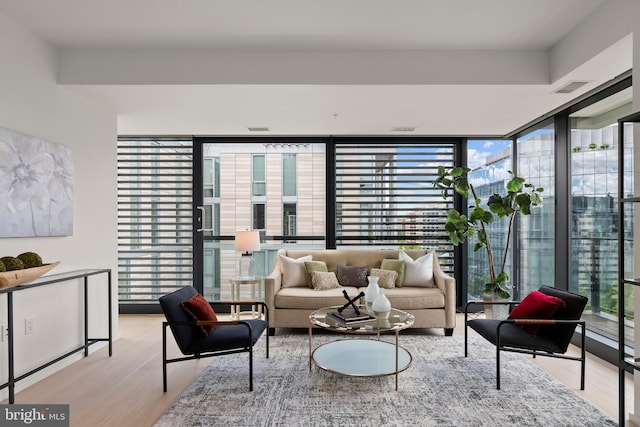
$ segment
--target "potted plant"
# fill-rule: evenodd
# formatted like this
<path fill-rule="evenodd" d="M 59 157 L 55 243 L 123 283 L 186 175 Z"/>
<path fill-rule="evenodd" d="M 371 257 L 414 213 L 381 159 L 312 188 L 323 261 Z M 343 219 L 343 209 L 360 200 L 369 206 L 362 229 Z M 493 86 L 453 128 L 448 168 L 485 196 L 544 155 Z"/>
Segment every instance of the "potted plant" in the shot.
<path fill-rule="evenodd" d="M 504 194 L 492 194 L 485 202 L 479 198 L 474 187 L 468 180 L 469 167 L 454 167 L 450 169 L 440 166 L 438 170 L 438 177 L 434 180 L 433 185 L 442 191 L 443 198 L 447 198 L 451 191 L 469 199 L 470 205 L 468 215 L 464 215 L 455 209 L 449 209 L 445 227 L 454 246 L 464 243 L 469 236 L 477 236 L 477 242 L 474 247 L 474 252 L 486 247 L 488 262 L 488 281 L 485 285 L 484 294 L 502 299 L 509 299 L 511 295 L 508 285 L 509 281 L 509 276 L 505 269 L 509 251 L 512 231 L 516 214 L 530 215 L 532 206 L 540 205 L 542 201 L 540 193 L 544 191 L 541 187 L 535 187 L 531 184 L 526 183 L 524 178 L 518 177 L 509 171 L 511 178 L 507 183 Z M 505 249 L 497 265 L 487 228 L 487 226 L 496 218 L 508 218 L 508 230 L 505 245 Z"/>

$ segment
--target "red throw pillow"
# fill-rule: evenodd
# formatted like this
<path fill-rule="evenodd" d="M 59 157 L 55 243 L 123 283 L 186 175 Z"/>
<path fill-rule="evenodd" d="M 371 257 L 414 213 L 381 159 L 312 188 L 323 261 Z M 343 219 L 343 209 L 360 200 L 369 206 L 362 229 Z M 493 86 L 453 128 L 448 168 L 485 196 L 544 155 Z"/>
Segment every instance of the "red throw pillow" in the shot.
<path fill-rule="evenodd" d="M 534 290 L 525 297 L 512 311 L 507 318 L 512 319 L 552 319 L 556 312 L 561 308 L 565 307 L 566 303 L 558 297 L 547 295 L 541 292 Z M 527 331 L 534 335 L 539 332 L 541 325 L 520 325 Z"/>
<path fill-rule="evenodd" d="M 218 320 L 214 310 L 206 299 L 201 294 L 197 294 L 182 303 L 183 308 L 195 321 L 216 321 Z M 215 327 L 214 325 L 204 325 L 199 327 L 205 336 L 209 334 Z"/>

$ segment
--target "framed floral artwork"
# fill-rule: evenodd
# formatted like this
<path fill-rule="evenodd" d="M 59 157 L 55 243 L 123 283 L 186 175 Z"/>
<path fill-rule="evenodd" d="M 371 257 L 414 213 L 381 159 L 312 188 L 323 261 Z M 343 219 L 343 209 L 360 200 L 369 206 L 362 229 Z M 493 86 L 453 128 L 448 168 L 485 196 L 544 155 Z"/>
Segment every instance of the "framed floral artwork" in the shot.
<path fill-rule="evenodd" d="M 73 162 L 70 148 L 38 138 L 0 127 L 0 237 L 24 237 L 67 236 L 73 234 Z"/>

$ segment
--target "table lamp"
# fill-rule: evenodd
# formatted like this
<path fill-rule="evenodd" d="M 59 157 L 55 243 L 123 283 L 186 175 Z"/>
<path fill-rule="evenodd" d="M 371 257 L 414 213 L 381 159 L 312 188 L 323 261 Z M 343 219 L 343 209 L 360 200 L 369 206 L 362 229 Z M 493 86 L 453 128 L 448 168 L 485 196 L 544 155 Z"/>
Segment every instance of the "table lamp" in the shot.
<path fill-rule="evenodd" d="M 235 236 L 235 250 L 243 252 L 240 257 L 238 268 L 238 278 L 255 278 L 255 260 L 252 255 L 252 251 L 260 251 L 260 235 L 258 230 L 245 230 L 243 231 L 236 231 Z"/>

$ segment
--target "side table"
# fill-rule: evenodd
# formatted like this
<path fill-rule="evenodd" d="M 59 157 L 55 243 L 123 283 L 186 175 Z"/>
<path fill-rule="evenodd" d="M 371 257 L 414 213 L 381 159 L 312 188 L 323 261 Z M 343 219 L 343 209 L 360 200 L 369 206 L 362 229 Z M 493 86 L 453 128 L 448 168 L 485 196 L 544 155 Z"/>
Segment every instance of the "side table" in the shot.
<path fill-rule="evenodd" d="M 230 279 L 232 299 L 233 302 L 241 302 L 240 291 L 241 286 L 246 285 L 251 286 L 251 301 L 260 301 L 264 300 L 263 277 L 235 277 Z M 252 318 L 263 318 L 262 306 L 252 305 L 250 312 L 245 312 L 251 315 Z M 230 317 L 233 319 L 239 319 L 241 314 L 246 313 L 239 310 L 241 310 L 240 305 L 232 305 Z"/>

